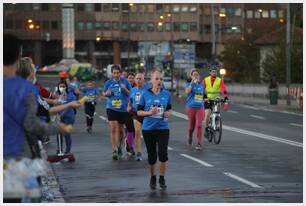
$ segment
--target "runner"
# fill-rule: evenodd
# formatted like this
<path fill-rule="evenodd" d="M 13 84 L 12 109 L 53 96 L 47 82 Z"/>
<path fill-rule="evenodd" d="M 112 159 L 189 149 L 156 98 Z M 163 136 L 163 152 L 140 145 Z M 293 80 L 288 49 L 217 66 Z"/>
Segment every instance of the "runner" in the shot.
<path fill-rule="evenodd" d="M 121 70 L 120 65 L 113 65 L 111 68 L 112 75 L 112 79 L 108 80 L 104 85 L 103 96 L 107 97 L 107 101 L 106 110 L 109 123 L 111 131 L 111 141 L 113 153 L 112 154 L 112 158 L 117 161 L 120 156 L 121 158 L 122 152 L 121 145 L 123 133 L 123 124 L 126 124 L 128 131 L 128 136 L 133 136 L 134 129 L 133 125 L 127 124 L 126 120 L 128 115 L 127 110 L 128 100 L 129 94 L 131 87 L 129 83 L 126 79 L 120 78 L 120 72 Z"/>
<path fill-rule="evenodd" d="M 164 189 L 167 187 L 165 181 L 166 163 L 168 159 L 168 149 L 169 133 L 168 118 L 170 115 L 172 106 L 171 105 L 171 94 L 166 90 L 162 88 L 162 76 L 160 71 L 154 70 L 151 75 L 152 88 L 144 91 L 139 103 L 137 115 L 145 117 L 142 126 L 142 130 L 147 150 L 148 156 L 148 161 L 150 165 L 150 175 L 151 173 L 150 185 L 151 189 L 156 189 L 156 174 L 155 170 L 156 166 L 157 156 L 159 157 L 160 165 L 160 174 L 159 183 L 161 188 Z M 157 147 L 158 149 L 158 155 L 157 152 Z"/>
<path fill-rule="evenodd" d="M 201 151 L 202 147 L 202 123 L 204 116 L 204 101 L 203 103 L 204 87 L 202 83 L 201 85 L 199 73 L 195 68 L 191 72 L 191 82 L 187 82 L 185 86 L 185 93 L 187 94 L 186 105 L 186 112 L 188 116 L 189 125 L 188 134 L 188 145 L 191 146 L 192 144 L 192 137 L 194 129 L 196 128 L 197 132 L 197 142 L 196 149 Z"/>
<path fill-rule="evenodd" d="M 135 87 L 131 89 L 130 97 L 130 101 L 128 107 L 128 111 L 133 114 L 135 133 L 135 137 L 136 143 L 135 141 L 136 149 L 136 155 L 135 159 L 136 161 L 140 161 L 142 160 L 141 147 L 141 128 L 143 121 L 143 117 L 138 116 L 137 114 L 137 110 L 141 96 L 144 90 L 144 74 L 142 73 L 137 73 L 136 76 L 136 85 Z"/>
<path fill-rule="evenodd" d="M 135 78 L 135 74 L 133 73 L 129 73 L 127 78 L 132 88 L 136 86 Z"/>
<path fill-rule="evenodd" d="M 84 95 L 84 96 L 88 97 L 87 101 L 85 103 L 86 125 L 87 123 L 87 132 L 90 133 L 92 132 L 92 127 L 94 118 L 95 108 L 95 107 L 97 103 L 97 98 L 99 95 L 99 91 L 94 87 L 94 83 L 93 80 L 88 80 L 87 85 L 82 91 Z"/>

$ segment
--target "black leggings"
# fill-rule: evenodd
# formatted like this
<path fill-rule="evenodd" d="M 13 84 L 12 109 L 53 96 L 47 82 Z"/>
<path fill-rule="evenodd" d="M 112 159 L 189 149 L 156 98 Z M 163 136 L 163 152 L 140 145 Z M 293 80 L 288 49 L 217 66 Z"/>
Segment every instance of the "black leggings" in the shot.
<path fill-rule="evenodd" d="M 94 117 L 95 107 L 96 103 L 86 102 L 85 104 L 85 108 L 86 118 L 87 126 L 90 126 L 91 127 L 93 123 Z"/>
<path fill-rule="evenodd" d="M 158 157 L 160 162 L 166 162 L 168 159 L 168 148 L 169 136 L 169 132 L 168 128 L 163 130 L 143 130 L 142 133 L 143 131 L 144 140 L 146 145 L 148 156 L 148 161 L 150 165 L 154 165 L 156 163 L 157 159 L 157 146 L 158 148 Z"/>

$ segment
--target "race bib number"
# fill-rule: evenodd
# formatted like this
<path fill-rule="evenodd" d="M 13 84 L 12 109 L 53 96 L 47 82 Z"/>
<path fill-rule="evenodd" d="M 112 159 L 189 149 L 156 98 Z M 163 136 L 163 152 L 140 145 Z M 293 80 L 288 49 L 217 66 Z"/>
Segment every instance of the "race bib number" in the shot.
<path fill-rule="evenodd" d="M 121 108 L 122 103 L 120 99 L 115 99 L 113 100 L 112 101 L 112 106 L 115 108 L 119 108 L 117 109 Z"/>
<path fill-rule="evenodd" d="M 158 111 L 155 115 L 152 115 L 153 118 L 157 118 L 162 119 L 163 117 L 164 109 L 162 105 L 161 107 L 157 107 Z"/>
<path fill-rule="evenodd" d="M 95 100 L 95 96 L 93 95 L 89 96 L 88 97 L 88 101 L 90 102 Z"/>
<path fill-rule="evenodd" d="M 140 93 L 136 93 L 135 98 L 135 102 L 138 103 L 139 103 L 141 95 Z"/>
<path fill-rule="evenodd" d="M 194 99 L 196 102 L 202 102 L 203 100 L 203 95 L 201 94 L 195 94 Z"/>

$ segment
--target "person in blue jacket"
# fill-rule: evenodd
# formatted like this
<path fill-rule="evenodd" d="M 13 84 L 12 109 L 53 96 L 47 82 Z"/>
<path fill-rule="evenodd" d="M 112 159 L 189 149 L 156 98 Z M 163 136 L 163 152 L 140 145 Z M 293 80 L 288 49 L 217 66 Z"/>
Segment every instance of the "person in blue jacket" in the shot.
<path fill-rule="evenodd" d="M 95 107 L 97 103 L 97 97 L 99 96 L 100 92 L 94 87 L 94 83 L 93 80 L 88 80 L 87 85 L 82 91 L 84 96 L 88 97 L 87 101 L 85 103 L 86 125 L 87 123 L 87 132 L 90 133 L 92 132 L 92 127 L 94 119 Z"/>
<path fill-rule="evenodd" d="M 112 75 L 112 79 L 109 80 L 105 83 L 103 91 L 103 96 L 107 97 L 106 108 L 107 115 L 111 130 L 111 137 L 112 151 L 113 149 L 112 155 L 112 159 L 117 160 L 122 156 L 122 150 L 121 145 L 123 138 L 123 125 L 125 124 L 128 130 L 127 135 L 133 135 L 134 131 L 133 121 L 126 121 L 129 119 L 127 109 L 129 99 L 129 95 L 131 88 L 131 86 L 127 79 L 119 77 L 121 70 L 120 65 L 113 65 L 111 68 Z"/>
<path fill-rule="evenodd" d="M 59 102 L 62 104 L 66 104 L 76 100 L 76 97 L 73 90 L 69 89 L 68 86 L 67 82 L 64 80 L 62 80 L 58 83 L 57 88 L 57 93 L 59 96 Z M 76 115 L 73 108 L 69 108 L 59 113 L 60 119 L 61 122 L 68 125 L 73 125 L 75 121 L 75 115 Z M 72 142 L 71 135 L 69 134 L 67 134 L 63 137 L 65 137 L 66 148 L 65 149 L 65 154 L 70 154 L 71 150 Z"/>
<path fill-rule="evenodd" d="M 150 172 L 151 176 L 150 181 L 150 185 L 151 189 L 156 189 L 156 174 L 155 167 L 156 169 L 157 155 L 160 163 L 160 172 L 159 183 L 161 188 L 164 189 L 167 187 L 165 181 L 166 163 L 168 160 L 168 145 L 170 132 L 169 131 L 168 119 L 170 115 L 172 109 L 171 100 L 171 93 L 162 87 L 162 73 L 158 70 L 154 70 L 151 75 L 152 88 L 145 90 L 142 95 L 139 102 L 137 114 L 139 116 L 144 116 L 142 127 L 142 131 L 147 150 L 148 156 L 148 161 L 150 165 Z"/>

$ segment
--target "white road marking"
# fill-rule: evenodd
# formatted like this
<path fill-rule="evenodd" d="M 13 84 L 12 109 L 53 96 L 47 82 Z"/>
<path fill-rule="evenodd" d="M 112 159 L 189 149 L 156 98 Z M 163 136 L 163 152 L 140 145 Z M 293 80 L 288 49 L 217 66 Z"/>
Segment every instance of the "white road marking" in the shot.
<path fill-rule="evenodd" d="M 107 122 L 108 122 L 107 118 L 103 116 L 99 116 L 101 119 Z"/>
<path fill-rule="evenodd" d="M 168 150 L 175 150 L 173 148 L 168 146 Z"/>
<path fill-rule="evenodd" d="M 303 114 L 295 113 L 296 112 L 283 111 L 279 111 L 282 113 L 286 114 L 290 114 L 298 116 L 303 116 Z"/>
<path fill-rule="evenodd" d="M 228 172 L 224 172 L 225 175 L 241 182 L 255 188 L 264 188 L 256 184 L 245 179 L 233 174 Z"/>
<path fill-rule="evenodd" d="M 226 112 L 237 114 L 238 112 L 237 111 L 229 110 Z"/>
<path fill-rule="evenodd" d="M 208 167 L 212 167 L 214 166 L 210 164 L 199 159 L 193 157 L 186 154 L 181 154 L 181 156 L 183 156 L 196 162 L 204 166 Z"/>
<path fill-rule="evenodd" d="M 263 120 L 266 119 L 264 117 L 255 115 L 250 115 L 251 117 Z"/>
<path fill-rule="evenodd" d="M 223 129 L 235 132 L 252 136 L 260 138 L 274 141 L 290 145 L 303 148 L 303 144 L 298 142 L 285 139 L 268 135 L 262 134 L 263 133 L 254 132 L 246 130 L 233 127 L 229 126 L 223 125 Z M 182 118 L 186 120 L 188 120 L 188 116 L 181 113 L 174 111 L 172 111 L 172 115 Z"/>
<path fill-rule="evenodd" d="M 258 108 L 253 106 L 245 105 L 239 105 L 242 107 L 255 110 L 261 110 Z"/>
<path fill-rule="evenodd" d="M 290 123 L 290 125 L 299 127 L 303 127 L 303 125 L 294 123 Z"/>
<path fill-rule="evenodd" d="M 252 106 L 245 105 L 239 104 L 239 106 L 242 106 L 240 107 L 256 110 L 261 110 L 265 111 L 274 112 L 288 114 L 299 116 L 303 116 L 302 111 L 301 114 L 299 113 L 292 112 L 284 110 L 282 111 L 275 110 L 271 109 L 263 108 L 259 107 L 259 108 Z"/>

